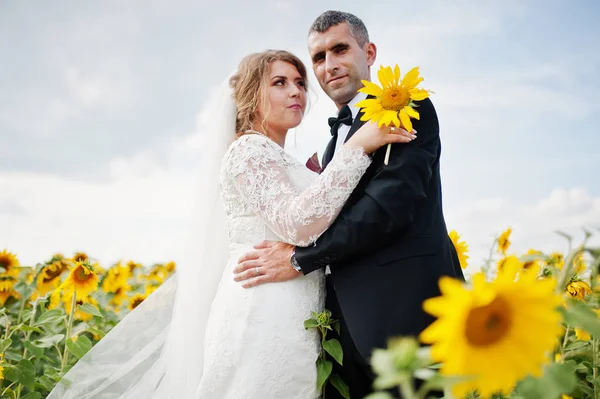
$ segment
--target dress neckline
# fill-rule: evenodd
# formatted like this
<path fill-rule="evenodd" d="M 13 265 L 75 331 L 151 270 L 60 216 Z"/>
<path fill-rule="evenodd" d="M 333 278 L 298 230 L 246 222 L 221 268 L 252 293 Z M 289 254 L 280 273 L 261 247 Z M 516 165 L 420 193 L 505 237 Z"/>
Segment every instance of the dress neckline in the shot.
<path fill-rule="evenodd" d="M 270 137 L 263 133 L 259 131 L 251 129 L 247 129 L 244 133 L 252 133 L 257 134 L 264 137 L 269 140 L 273 143 L 275 144 L 279 147 L 283 149 L 277 142 Z"/>

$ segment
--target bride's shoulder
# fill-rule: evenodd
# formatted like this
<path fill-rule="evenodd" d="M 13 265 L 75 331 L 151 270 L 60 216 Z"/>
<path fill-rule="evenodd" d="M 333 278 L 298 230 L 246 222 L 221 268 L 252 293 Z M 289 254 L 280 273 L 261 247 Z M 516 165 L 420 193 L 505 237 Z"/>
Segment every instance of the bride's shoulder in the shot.
<path fill-rule="evenodd" d="M 236 170 L 252 162 L 253 159 L 265 161 L 277 159 L 281 157 L 281 148 L 268 138 L 264 136 L 256 134 L 245 134 L 236 139 L 229 147 L 224 157 L 222 167 L 226 170 Z"/>
<path fill-rule="evenodd" d="M 278 152 L 278 146 L 271 140 L 263 135 L 253 134 L 244 134 L 235 140 L 230 146 L 227 152 L 227 155 L 253 154 L 257 152 Z"/>

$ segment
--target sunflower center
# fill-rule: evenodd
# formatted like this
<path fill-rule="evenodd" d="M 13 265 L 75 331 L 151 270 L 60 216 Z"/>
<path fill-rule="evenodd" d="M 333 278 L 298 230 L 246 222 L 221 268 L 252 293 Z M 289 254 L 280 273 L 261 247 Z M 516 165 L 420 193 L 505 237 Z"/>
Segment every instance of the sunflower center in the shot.
<path fill-rule="evenodd" d="M 10 264 L 9 262 L 2 259 L 0 259 L 0 267 L 5 269 L 7 271 L 9 270 Z"/>
<path fill-rule="evenodd" d="M 493 344 L 506 336 L 511 325 L 510 308 L 505 300 L 500 298 L 496 298 L 488 305 L 476 308 L 470 311 L 466 323 L 466 337 L 470 344 L 477 346 L 487 346 Z"/>
<path fill-rule="evenodd" d="M 50 267 L 45 270 L 45 278 L 43 278 L 43 282 L 48 282 L 53 280 L 62 274 L 64 268 L 60 267 Z"/>
<path fill-rule="evenodd" d="M 143 298 L 136 298 L 132 301 L 131 308 L 134 309 L 141 304 L 144 300 Z"/>
<path fill-rule="evenodd" d="M 381 98 L 381 104 L 384 109 L 391 110 L 399 111 L 403 108 L 409 104 L 410 96 L 408 90 L 402 87 L 395 86 L 390 88 L 385 89 Z"/>
<path fill-rule="evenodd" d="M 74 273 L 74 279 L 75 279 L 80 283 L 85 282 L 91 278 L 92 278 L 92 274 L 88 272 L 85 268 L 80 266 Z"/>

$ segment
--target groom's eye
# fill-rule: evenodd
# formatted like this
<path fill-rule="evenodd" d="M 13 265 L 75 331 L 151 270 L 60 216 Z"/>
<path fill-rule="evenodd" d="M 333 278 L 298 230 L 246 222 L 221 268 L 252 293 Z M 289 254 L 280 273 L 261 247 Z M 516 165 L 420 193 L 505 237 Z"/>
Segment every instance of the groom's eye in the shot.
<path fill-rule="evenodd" d="M 316 64 L 324 60 L 324 55 L 322 53 L 318 53 L 320 54 L 315 55 L 312 60 L 314 64 Z"/>
<path fill-rule="evenodd" d="M 345 44 L 340 44 L 334 47 L 334 52 L 340 54 L 338 53 L 342 53 L 347 50 L 348 50 L 349 46 Z"/>

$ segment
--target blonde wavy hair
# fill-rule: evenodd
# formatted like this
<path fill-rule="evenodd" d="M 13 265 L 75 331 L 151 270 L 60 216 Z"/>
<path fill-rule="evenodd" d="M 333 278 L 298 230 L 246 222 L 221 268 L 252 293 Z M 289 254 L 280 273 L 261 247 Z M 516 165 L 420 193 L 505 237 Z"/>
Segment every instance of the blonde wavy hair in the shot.
<path fill-rule="evenodd" d="M 247 130 L 252 129 L 258 115 L 257 113 L 259 104 L 266 105 L 266 85 L 271 65 L 274 61 L 283 61 L 295 66 L 305 83 L 305 90 L 308 90 L 308 82 L 306 68 L 303 62 L 297 57 L 288 51 L 282 50 L 266 50 L 266 51 L 251 54 L 243 58 L 238 67 L 237 73 L 230 78 L 229 84 L 233 89 L 235 102 L 237 107 L 236 124 L 236 131 L 238 135 L 242 135 Z M 266 116 L 261 122 L 264 128 Z"/>

